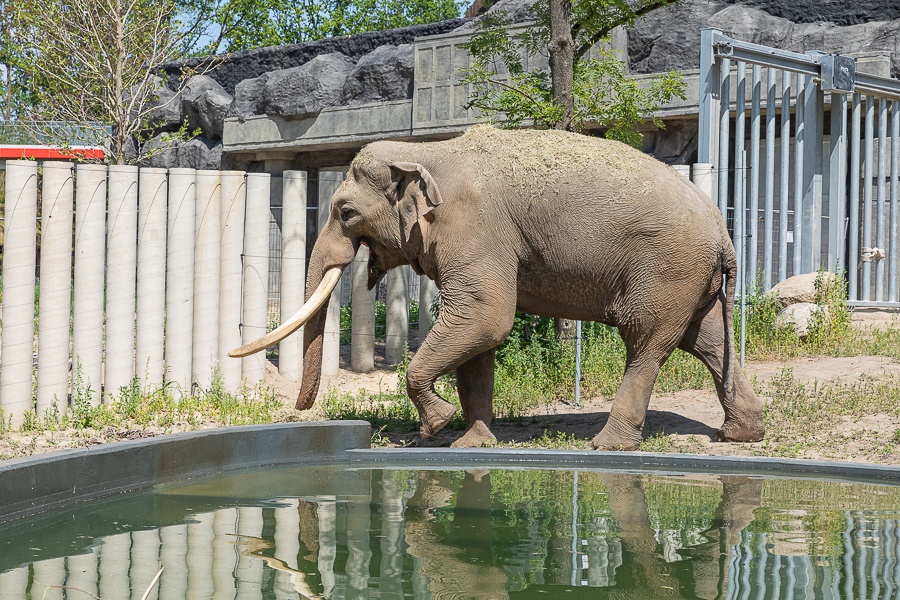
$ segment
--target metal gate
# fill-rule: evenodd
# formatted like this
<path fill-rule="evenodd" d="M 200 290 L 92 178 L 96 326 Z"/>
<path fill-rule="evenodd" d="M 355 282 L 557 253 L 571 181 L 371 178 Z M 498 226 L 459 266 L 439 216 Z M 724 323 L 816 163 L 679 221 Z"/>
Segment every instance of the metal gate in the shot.
<path fill-rule="evenodd" d="M 701 51 L 698 162 L 713 165 L 713 194 L 731 229 L 740 266 L 739 288 L 767 290 L 783 278 L 822 269 L 846 271 L 851 306 L 900 307 L 900 242 L 898 238 L 898 178 L 900 171 L 900 81 L 856 71 L 857 59 L 814 51 L 801 54 L 735 40 L 714 29 L 702 30 Z"/>

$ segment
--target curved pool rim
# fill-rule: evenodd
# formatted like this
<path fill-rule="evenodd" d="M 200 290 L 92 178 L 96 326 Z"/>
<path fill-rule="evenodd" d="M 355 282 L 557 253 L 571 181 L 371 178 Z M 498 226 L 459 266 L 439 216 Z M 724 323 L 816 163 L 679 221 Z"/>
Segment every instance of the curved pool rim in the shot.
<path fill-rule="evenodd" d="M 495 467 L 601 469 L 679 473 L 732 474 L 822 479 L 900 485 L 900 466 L 814 460 L 631 452 L 520 449 L 370 448 L 372 427 L 365 421 L 326 421 L 218 428 L 101 445 L 0 461 L 0 524 L 41 514 L 82 502 L 148 489 L 155 485 L 241 469 L 297 464 L 315 465 L 332 464 L 356 468 L 370 467 L 443 468 L 455 469 Z"/>

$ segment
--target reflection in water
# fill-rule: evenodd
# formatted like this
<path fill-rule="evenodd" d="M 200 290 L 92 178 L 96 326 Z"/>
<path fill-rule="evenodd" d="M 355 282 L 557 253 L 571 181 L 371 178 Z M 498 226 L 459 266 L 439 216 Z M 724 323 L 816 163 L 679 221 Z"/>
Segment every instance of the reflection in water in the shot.
<path fill-rule="evenodd" d="M 0 529 L 0 599 L 140 598 L 162 564 L 166 570 L 148 598 L 162 599 L 193 598 L 269 599 L 296 598 L 490 598 L 553 597 L 563 591 L 593 597 L 628 598 L 887 598 L 900 596 L 900 512 L 900 488 L 803 480 L 783 480 L 738 476 L 680 476 L 589 471 L 511 470 L 430 471 L 416 470 L 341 471 L 320 468 L 246 473 L 205 481 L 166 486 L 153 493 L 77 511 L 68 516 Z"/>

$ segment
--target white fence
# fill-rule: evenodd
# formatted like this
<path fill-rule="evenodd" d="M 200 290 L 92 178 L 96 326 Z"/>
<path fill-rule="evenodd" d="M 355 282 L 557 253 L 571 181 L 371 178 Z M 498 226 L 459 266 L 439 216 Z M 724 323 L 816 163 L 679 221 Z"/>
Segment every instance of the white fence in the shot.
<path fill-rule="evenodd" d="M 239 360 L 227 358 L 227 351 L 265 332 L 268 265 L 269 175 L 238 172 L 148 169 L 125 166 L 80 165 L 64 162 L 9 161 L 6 165 L 6 199 L 0 363 L 0 406 L 15 425 L 28 410 L 45 411 L 55 403 L 63 409 L 77 384 L 95 405 L 108 400 L 136 377 L 142 384 L 174 383 L 187 393 L 193 384 L 208 387 L 217 369 L 230 390 L 263 380 L 265 357 L 258 355 Z"/>
<path fill-rule="evenodd" d="M 308 215 L 322 226 L 330 209 L 330 199 L 347 170 L 342 168 L 320 170 L 318 208 L 308 207 L 306 171 L 287 171 L 273 183 L 269 174 L 85 165 L 60 162 L 7 161 L 6 166 L 6 202 L 0 343 L 0 409 L 18 426 L 27 411 L 45 412 L 55 404 L 62 411 L 75 393 L 87 394 L 94 405 L 109 400 L 136 379 L 141 385 L 156 386 L 173 382 L 185 394 L 196 385 L 207 389 L 217 371 L 229 392 L 261 382 L 266 371 L 263 352 L 240 360 L 229 358 L 226 352 L 266 333 L 267 326 L 300 309 L 305 293 Z M 346 289 L 352 285 L 353 322 L 350 366 L 365 373 L 375 368 L 375 294 L 367 290 L 367 251 L 364 247 L 344 275 Z M 411 269 L 404 267 L 388 273 L 386 363 L 395 365 L 403 357 L 409 335 L 407 314 L 411 289 L 418 289 L 419 302 L 429 307 L 437 290 L 424 276 L 418 286 L 410 285 Z M 335 290 L 328 311 L 323 352 L 323 376 L 337 376 L 340 363 L 340 287 Z M 302 374 L 302 329 L 279 344 L 278 364 L 281 375 L 298 382 Z M 420 312 L 419 336 L 430 330 L 430 315 L 426 308 Z M 279 212 L 277 236 L 270 229 L 272 211 Z M 273 256 L 281 263 L 276 278 L 269 273 Z M 278 298 L 274 312 L 269 300 Z"/>

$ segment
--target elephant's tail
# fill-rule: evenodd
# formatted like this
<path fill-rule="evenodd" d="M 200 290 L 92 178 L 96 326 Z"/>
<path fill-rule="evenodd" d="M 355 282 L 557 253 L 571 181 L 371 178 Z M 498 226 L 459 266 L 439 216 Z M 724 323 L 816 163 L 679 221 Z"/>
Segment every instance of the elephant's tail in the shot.
<path fill-rule="evenodd" d="M 733 363 L 735 354 L 734 327 L 733 317 L 734 311 L 734 303 L 737 275 L 737 265 L 736 254 L 727 234 L 724 238 L 721 256 L 722 272 L 725 278 L 723 305 L 723 318 L 725 330 L 725 345 L 723 361 L 723 383 L 725 398 L 733 402 L 734 398 Z"/>

